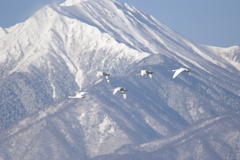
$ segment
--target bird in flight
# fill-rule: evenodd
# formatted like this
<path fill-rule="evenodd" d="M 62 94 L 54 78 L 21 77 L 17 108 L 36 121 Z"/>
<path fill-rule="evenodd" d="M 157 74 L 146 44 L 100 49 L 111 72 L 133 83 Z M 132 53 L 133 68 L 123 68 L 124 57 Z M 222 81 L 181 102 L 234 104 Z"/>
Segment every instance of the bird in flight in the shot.
<path fill-rule="evenodd" d="M 189 75 L 190 75 L 190 71 L 188 69 L 184 68 L 178 68 L 180 69 L 172 70 L 172 72 L 175 72 L 172 78 L 176 78 L 181 72 L 184 72 L 188 74 Z"/>
<path fill-rule="evenodd" d="M 77 98 L 81 99 L 85 98 L 85 94 L 86 96 L 87 92 L 81 92 L 77 90 L 75 90 L 75 94 L 77 95 L 73 96 L 68 96 L 68 98 Z"/>
<path fill-rule="evenodd" d="M 124 99 L 126 99 L 126 91 L 128 90 L 121 87 L 116 87 L 118 88 L 112 89 L 109 91 L 113 91 L 113 95 L 114 95 L 118 92 L 116 91 L 121 91 Z"/>
<path fill-rule="evenodd" d="M 101 71 L 97 72 L 97 76 L 96 74 L 97 77 L 102 76 L 104 76 L 109 84 L 110 83 L 109 76 L 111 75 L 104 72 L 99 72 Z"/>
<path fill-rule="evenodd" d="M 153 72 L 145 70 L 141 70 L 141 73 L 139 74 L 135 74 L 138 75 L 142 75 L 140 76 L 148 75 L 151 79 L 152 77 Z"/>

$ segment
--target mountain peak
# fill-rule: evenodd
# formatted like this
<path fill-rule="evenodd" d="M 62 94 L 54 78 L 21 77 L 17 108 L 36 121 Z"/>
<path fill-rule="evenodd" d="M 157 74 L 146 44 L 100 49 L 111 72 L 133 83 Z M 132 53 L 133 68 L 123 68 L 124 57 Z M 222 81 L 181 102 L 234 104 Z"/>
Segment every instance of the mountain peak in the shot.
<path fill-rule="evenodd" d="M 89 0 L 67 0 L 60 5 L 62 6 L 70 6 L 81 3 L 82 2 L 87 1 Z"/>

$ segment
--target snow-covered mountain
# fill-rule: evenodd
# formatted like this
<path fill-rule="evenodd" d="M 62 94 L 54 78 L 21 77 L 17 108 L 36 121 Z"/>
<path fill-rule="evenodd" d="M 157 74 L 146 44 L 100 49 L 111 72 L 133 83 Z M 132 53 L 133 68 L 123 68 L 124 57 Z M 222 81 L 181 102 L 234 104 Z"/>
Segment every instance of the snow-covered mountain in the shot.
<path fill-rule="evenodd" d="M 239 74 L 240 68 L 240 47 L 220 48 L 199 44 L 188 39 L 172 30 L 151 16 L 129 5 L 120 3 L 114 0 L 68 0 L 61 4 L 53 4 L 45 6 L 26 21 L 9 28 L 0 28 L 0 71 L 1 75 L 0 82 L 0 125 L 1 129 L 0 148 L 0 159 L 11 159 L 108 159 L 240 159 L 239 150 L 240 130 L 239 126 L 240 96 Z M 76 89 L 89 92 L 85 99 L 69 99 L 66 97 L 73 94 Z M 192 74 L 181 73 L 177 78 L 173 79 L 171 70 L 182 67 L 189 68 Z M 122 87 L 127 88 L 127 100 L 123 99 L 121 93 L 114 95 L 109 90 L 116 87 Z M 153 78 L 136 76 L 142 69 L 153 71 Z M 104 79 L 96 76 L 97 71 L 103 71 L 111 74 L 109 83 Z"/>

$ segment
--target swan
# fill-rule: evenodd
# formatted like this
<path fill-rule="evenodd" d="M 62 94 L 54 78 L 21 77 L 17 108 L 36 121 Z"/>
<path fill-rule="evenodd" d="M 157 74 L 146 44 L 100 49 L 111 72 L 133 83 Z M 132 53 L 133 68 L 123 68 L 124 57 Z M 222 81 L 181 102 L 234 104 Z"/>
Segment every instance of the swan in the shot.
<path fill-rule="evenodd" d="M 189 70 L 185 68 L 178 68 L 180 69 L 172 70 L 172 72 L 175 72 L 172 78 L 174 78 L 178 76 L 181 72 L 185 72 L 189 75 L 191 75 Z"/>
<path fill-rule="evenodd" d="M 111 75 L 104 72 L 99 72 L 101 71 L 97 72 L 97 77 L 102 76 L 104 76 L 106 79 L 108 83 L 110 83 L 109 76 Z"/>
<path fill-rule="evenodd" d="M 68 98 L 79 98 L 80 99 L 85 98 L 85 94 L 86 96 L 87 92 L 81 92 L 77 90 L 75 90 L 75 94 L 77 95 L 73 96 L 68 96 Z"/>
<path fill-rule="evenodd" d="M 113 91 L 113 95 L 114 95 L 118 92 L 116 91 L 121 91 L 124 99 L 126 99 L 127 95 L 126 97 L 126 91 L 128 90 L 121 87 L 118 87 L 114 89 L 110 89 L 110 91 Z"/>
<path fill-rule="evenodd" d="M 135 74 L 138 75 L 142 75 L 140 76 L 149 75 L 150 78 L 152 78 L 152 76 L 153 72 L 145 70 L 141 70 L 141 73 L 139 74 Z"/>

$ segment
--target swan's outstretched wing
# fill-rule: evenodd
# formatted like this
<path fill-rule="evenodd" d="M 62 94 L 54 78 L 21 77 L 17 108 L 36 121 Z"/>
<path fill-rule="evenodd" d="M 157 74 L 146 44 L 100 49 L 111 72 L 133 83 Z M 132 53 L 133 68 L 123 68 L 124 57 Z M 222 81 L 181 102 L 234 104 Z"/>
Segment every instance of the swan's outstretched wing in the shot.
<path fill-rule="evenodd" d="M 117 92 L 118 91 L 120 90 L 120 87 L 116 87 L 118 88 L 113 89 L 113 94 L 114 96 Z"/>
<path fill-rule="evenodd" d="M 182 69 L 181 67 L 180 69 L 174 70 L 171 71 L 175 72 L 172 78 L 176 78 L 180 73 L 184 71 L 183 67 Z"/>
<path fill-rule="evenodd" d="M 143 75 L 146 74 L 146 70 L 141 70 L 141 76 L 145 76 Z"/>
<path fill-rule="evenodd" d="M 108 83 L 110 83 L 109 76 L 105 76 Z"/>
<path fill-rule="evenodd" d="M 122 93 L 124 99 L 126 99 L 127 96 L 125 91 L 124 93 Z"/>
<path fill-rule="evenodd" d="M 103 75 L 103 72 L 98 71 L 96 75 L 98 77 Z"/>
<path fill-rule="evenodd" d="M 152 78 L 152 74 L 149 74 L 149 77 Z"/>

